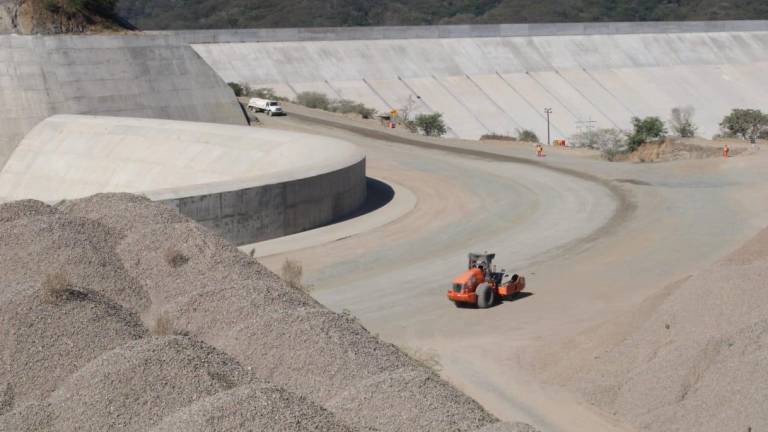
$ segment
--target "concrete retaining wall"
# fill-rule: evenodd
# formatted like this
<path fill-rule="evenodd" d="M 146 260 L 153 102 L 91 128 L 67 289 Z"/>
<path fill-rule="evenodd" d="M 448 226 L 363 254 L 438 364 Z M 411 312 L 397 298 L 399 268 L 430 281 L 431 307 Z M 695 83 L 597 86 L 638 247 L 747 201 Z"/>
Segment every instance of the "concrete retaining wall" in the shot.
<path fill-rule="evenodd" d="M 171 45 L 154 37 L 112 36 L 68 36 L 47 37 L 10 35 L 0 37 L 0 168 L 4 164 L 21 139 L 39 122 L 53 114 L 97 114 L 213 122 L 245 125 L 245 118 L 226 83 L 187 45 Z"/>
<path fill-rule="evenodd" d="M 329 224 L 359 209 L 366 200 L 365 159 L 354 165 L 329 173 L 293 181 L 211 194 L 161 200 L 186 216 L 219 233 L 226 239 L 238 245 L 252 243 L 292 234 Z"/>
<path fill-rule="evenodd" d="M 475 139 L 486 133 L 515 134 L 517 129 L 531 129 L 543 140 L 546 136 L 545 106 L 552 108 L 552 138 L 567 138 L 590 125 L 597 128 L 631 128 L 631 117 L 655 115 L 667 120 L 673 107 L 693 105 L 700 135 L 707 137 L 719 132 L 719 122 L 732 108 L 768 108 L 768 22 L 764 21 L 734 21 L 726 22 L 656 23 L 603 23 L 326 29 L 298 29 L 185 32 L 166 34 L 169 39 L 203 42 L 192 46 L 226 81 L 246 82 L 255 87 L 273 87 L 280 95 L 292 98 L 299 92 L 310 90 L 361 102 L 382 111 L 411 105 L 413 113 L 442 112 L 449 128 L 449 136 Z"/>
<path fill-rule="evenodd" d="M 30 198 L 48 202 L 78 198 L 102 192 L 127 192 L 141 194 L 155 201 L 165 202 L 187 216 L 218 232 L 233 243 L 246 244 L 299 232 L 331 223 L 360 208 L 366 200 L 365 154 L 352 143 L 327 137 L 264 128 L 137 118 L 70 115 L 57 115 L 44 120 L 28 133 L 0 173 L 0 202 Z"/>

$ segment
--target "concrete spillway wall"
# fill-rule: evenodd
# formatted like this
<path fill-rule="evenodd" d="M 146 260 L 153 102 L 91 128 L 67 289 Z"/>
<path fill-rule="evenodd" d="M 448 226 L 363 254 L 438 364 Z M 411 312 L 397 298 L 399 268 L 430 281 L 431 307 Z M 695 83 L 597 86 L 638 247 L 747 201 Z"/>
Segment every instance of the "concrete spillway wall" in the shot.
<path fill-rule="evenodd" d="M 300 91 L 319 91 L 332 97 L 357 100 L 382 111 L 410 106 L 413 112 L 443 112 L 452 136 L 474 139 L 486 133 L 514 134 L 515 129 L 533 129 L 541 139 L 546 137 L 545 107 L 552 107 L 552 138 L 567 138 L 588 123 L 599 128 L 629 128 L 631 117 L 655 115 L 667 120 L 672 107 L 691 105 L 696 109 L 695 120 L 703 137 L 718 133 L 721 118 L 735 107 L 767 108 L 768 93 L 768 23 L 760 21 L 704 23 L 578 24 L 487 26 L 469 26 L 307 30 L 194 32 L 166 33 L 168 40 L 187 41 L 227 81 L 246 82 L 257 87 L 272 87 L 282 96 L 293 97 Z"/>
<path fill-rule="evenodd" d="M 22 138 L 39 122 L 53 114 L 97 114 L 214 122 L 236 124 L 245 124 L 244 116 L 226 83 L 187 45 L 171 44 L 161 38 L 125 36 L 70 36 L 45 37 L 8 35 L 0 37 L 0 155 L 1 168 Z"/>
<path fill-rule="evenodd" d="M 29 198 L 50 202 L 83 197 L 102 192 L 128 192 L 141 194 L 175 208 L 181 213 L 214 230 L 235 244 L 246 244 L 299 232 L 333 222 L 360 208 L 366 198 L 365 154 L 349 142 L 324 137 L 259 128 L 206 123 L 98 116 L 56 115 L 41 122 L 25 137 L 0 173 L 0 202 Z"/>

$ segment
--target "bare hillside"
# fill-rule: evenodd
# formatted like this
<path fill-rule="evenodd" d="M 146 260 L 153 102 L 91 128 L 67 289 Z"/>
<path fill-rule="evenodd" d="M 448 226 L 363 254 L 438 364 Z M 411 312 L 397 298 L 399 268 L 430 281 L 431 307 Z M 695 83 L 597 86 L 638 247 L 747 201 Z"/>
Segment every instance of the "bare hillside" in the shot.
<path fill-rule="evenodd" d="M 0 0 L 0 34 L 63 34 L 124 31 L 133 29 L 132 25 L 114 14 L 114 2 L 106 0 Z"/>

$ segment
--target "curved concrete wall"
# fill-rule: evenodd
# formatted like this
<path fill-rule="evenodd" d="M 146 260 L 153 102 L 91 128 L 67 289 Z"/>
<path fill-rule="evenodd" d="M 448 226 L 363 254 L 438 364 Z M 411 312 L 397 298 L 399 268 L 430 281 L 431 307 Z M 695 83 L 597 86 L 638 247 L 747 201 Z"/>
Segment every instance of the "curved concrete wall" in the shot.
<path fill-rule="evenodd" d="M 57 115 L 44 120 L 26 136 L 0 173 L 0 202 L 28 198 L 51 202 L 82 197 L 101 192 L 125 192 L 138 193 L 176 208 L 183 214 L 217 231 L 233 243 L 244 244 L 295 233 L 330 223 L 358 209 L 366 198 L 365 156 L 359 148 L 345 141 L 305 134 L 250 127 L 150 119 L 65 115 Z"/>
<path fill-rule="evenodd" d="M 24 136 L 39 122 L 52 114 L 101 114 L 240 124 L 245 124 L 245 119 L 239 106 L 225 82 L 187 45 L 172 45 L 158 38 L 125 36 L 65 36 L 47 37 L 10 35 L 0 37 L 0 158 L 0 168 Z"/>
<path fill-rule="evenodd" d="M 761 21 L 694 23 L 624 23 L 352 29 L 284 30 L 271 38 L 298 41 L 252 42 L 265 31 L 179 33 L 165 37 L 195 41 L 224 40 L 229 43 L 201 43 L 192 46 L 226 81 L 246 82 L 257 87 L 271 87 L 287 98 L 308 89 L 359 101 L 382 111 L 405 106 L 410 97 L 415 101 L 414 112 L 442 112 L 453 136 L 474 139 L 486 133 L 513 134 L 516 128 L 533 129 L 541 139 L 546 137 L 545 107 L 552 107 L 552 138 L 568 138 L 590 120 L 598 128 L 629 128 L 631 116 L 655 115 L 667 120 L 672 107 L 693 105 L 700 135 L 708 137 L 718 132 L 720 120 L 734 107 L 766 108 L 768 91 L 768 23 Z M 321 42 L 302 39 L 326 39 Z"/>

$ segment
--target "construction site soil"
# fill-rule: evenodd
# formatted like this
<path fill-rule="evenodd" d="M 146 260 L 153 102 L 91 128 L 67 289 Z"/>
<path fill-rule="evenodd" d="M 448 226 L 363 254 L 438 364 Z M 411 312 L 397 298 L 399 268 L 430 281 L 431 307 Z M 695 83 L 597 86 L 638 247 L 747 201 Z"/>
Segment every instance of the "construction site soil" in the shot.
<path fill-rule="evenodd" d="M 636 329 L 617 346 L 598 355 L 589 367 L 574 377 L 573 385 L 585 395 L 589 401 L 608 412 L 628 420 L 642 430 L 657 431 L 683 431 L 768 430 L 768 377 L 765 373 L 768 357 L 768 230 L 764 230 L 739 250 L 721 260 L 702 273 L 685 280 L 663 294 L 664 298 L 653 312 L 636 317 Z"/>
<path fill-rule="evenodd" d="M 350 315 L 333 313 L 301 291 L 288 286 L 273 273 L 214 234 L 165 207 L 131 194 L 104 194 L 51 206 L 31 200 L 0 205 L 0 304 L 2 308 L 0 334 L 0 430 L 94 431 L 99 430 L 219 430 L 330 431 L 367 430 L 396 431 L 464 431 L 529 430 L 526 425 L 502 424 L 471 399 L 441 379 L 435 372 L 374 336 Z"/>

